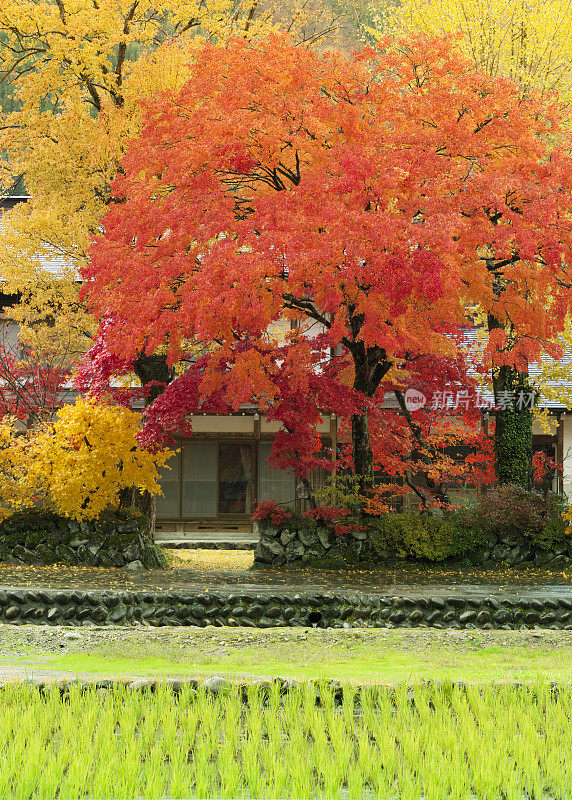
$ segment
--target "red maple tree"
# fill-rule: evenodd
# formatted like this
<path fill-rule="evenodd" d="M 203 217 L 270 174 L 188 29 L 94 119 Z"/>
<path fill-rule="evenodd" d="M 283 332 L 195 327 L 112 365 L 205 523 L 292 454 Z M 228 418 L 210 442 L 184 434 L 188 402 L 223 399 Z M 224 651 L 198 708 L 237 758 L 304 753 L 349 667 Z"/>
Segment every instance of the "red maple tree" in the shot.
<path fill-rule="evenodd" d="M 171 364 L 188 352 L 189 342 L 209 345 L 183 376 L 175 379 L 147 411 L 147 441 L 184 426 L 186 414 L 200 409 L 226 412 L 250 401 L 285 426 L 273 445 L 277 462 L 301 472 L 321 462 L 316 425 L 324 408 L 348 420 L 353 470 L 365 483 L 372 481 L 376 455 L 390 463 L 391 448 L 407 428 L 405 455 L 417 450 L 421 463 L 438 449 L 420 412 L 409 416 L 403 407 L 393 427 L 385 423 L 378 405 L 386 391 L 432 380 L 436 362 L 454 364 L 459 358 L 454 338 L 470 303 L 519 331 L 520 346 L 502 354 L 502 359 L 535 358 L 561 330 L 570 305 L 571 163 L 565 144 L 553 145 L 562 128 L 559 106 L 534 96 L 523 101 L 515 84 L 481 75 L 455 51 L 453 39 L 422 36 L 405 41 L 387 41 L 349 57 L 336 53 L 319 54 L 279 36 L 255 43 L 234 39 L 226 47 L 205 46 L 190 68 L 188 81 L 177 95 L 162 94 L 147 105 L 145 129 L 130 147 L 113 187 L 114 199 L 103 220 L 104 232 L 93 244 L 87 278 L 91 307 L 115 320 L 108 349 L 122 359 L 165 347 Z M 486 354 L 492 363 L 501 351 L 497 335 Z"/>

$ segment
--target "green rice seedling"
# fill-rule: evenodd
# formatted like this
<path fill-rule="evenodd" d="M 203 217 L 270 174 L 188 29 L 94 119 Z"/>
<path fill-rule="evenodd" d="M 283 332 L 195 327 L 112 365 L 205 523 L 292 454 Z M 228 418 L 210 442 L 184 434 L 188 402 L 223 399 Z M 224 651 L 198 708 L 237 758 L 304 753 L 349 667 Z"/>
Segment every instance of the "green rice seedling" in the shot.
<path fill-rule="evenodd" d="M 191 751 L 195 741 L 200 724 L 201 712 L 201 707 L 198 702 L 194 702 L 184 707 L 179 706 L 179 732 L 181 743 L 181 748 L 187 752 Z"/>
<path fill-rule="evenodd" d="M 551 746 L 547 745 L 542 755 L 542 762 L 546 777 L 546 781 L 549 794 L 556 799 L 569 800 L 570 796 L 570 781 L 569 772 L 572 767 L 570 763 L 570 756 L 564 751 L 569 749 L 569 739 L 562 744 Z"/>
<path fill-rule="evenodd" d="M 199 798 L 206 798 L 210 797 L 214 782 L 214 768 L 210 756 L 210 747 L 207 741 L 197 737 L 193 752 L 191 765 L 193 773 L 194 795 Z"/>
<path fill-rule="evenodd" d="M 348 733 L 353 731 L 354 727 L 355 711 L 356 688 L 349 686 L 344 687 L 343 699 L 341 709 Z"/>
<path fill-rule="evenodd" d="M 398 790 L 397 797 L 401 800 L 420 800 L 423 796 L 423 788 L 420 779 L 416 776 L 415 771 L 411 770 L 409 764 L 403 762 L 398 766 L 397 775 L 397 784 Z"/>
<path fill-rule="evenodd" d="M 146 754 L 141 766 L 141 797 L 153 799 L 164 797 L 166 784 L 166 771 L 164 761 L 165 756 L 163 743 L 159 741 L 151 746 L 150 750 Z M 206 798 L 210 795 L 204 795 Z"/>
<path fill-rule="evenodd" d="M 291 785 L 290 793 L 290 797 L 297 799 L 305 800 L 313 795 L 314 785 L 313 777 L 307 768 L 303 758 L 297 758 L 291 758 L 289 766 L 289 773 Z"/>
<path fill-rule="evenodd" d="M 368 728 L 364 726 L 359 730 L 357 738 L 357 758 L 363 777 L 364 784 L 370 785 L 373 779 L 373 775 L 377 764 L 377 756 L 376 749 L 371 741 Z"/>
<path fill-rule="evenodd" d="M 177 754 L 171 761 L 166 789 L 166 793 L 169 798 L 187 798 L 191 797 L 191 789 L 193 781 L 193 772 L 186 755 L 180 748 Z M 139 795 L 126 795 L 126 797 L 134 797 Z"/>
<path fill-rule="evenodd" d="M 272 703 L 267 708 L 263 709 L 262 715 L 263 725 L 269 744 L 278 749 L 281 748 L 284 737 L 284 728 L 282 711 L 279 707 L 275 707 Z"/>
<path fill-rule="evenodd" d="M 266 781 L 265 776 L 261 768 L 261 761 L 259 761 L 260 741 L 253 737 L 250 737 L 244 741 L 242 748 L 242 773 L 247 793 L 249 797 L 265 797 Z"/>
<path fill-rule="evenodd" d="M 556 697 L 545 684 L 523 689 L 495 688 L 415 687 L 412 696 L 404 685 L 391 692 L 380 687 L 355 694 L 350 688 L 341 707 L 336 706 L 330 687 L 320 684 L 320 706 L 315 706 L 315 686 L 298 687 L 282 700 L 277 688 L 267 697 L 254 688 L 245 706 L 236 691 L 214 697 L 198 691 L 174 696 L 168 687 L 159 687 L 156 694 L 133 693 L 122 688 L 105 695 L 72 687 L 63 699 L 55 689 L 42 696 L 33 686 L 0 688 L 0 797 L 58 798 L 203 797 L 370 797 L 386 800 L 421 797 L 425 800 L 487 800 L 546 800 L 572 797 L 570 755 L 572 692 L 562 689 Z"/>
<path fill-rule="evenodd" d="M 49 747 L 42 751 L 43 763 L 38 769 L 36 776 L 37 779 L 33 794 L 28 795 L 33 796 L 39 800 L 50 800 L 57 796 L 63 781 L 69 761 L 68 755 L 61 750 L 57 751 Z"/>
<path fill-rule="evenodd" d="M 26 743 L 26 751 L 25 756 L 21 761 L 13 785 L 13 791 L 16 796 L 24 798 L 32 796 L 35 792 L 38 781 L 39 774 L 44 770 L 45 764 L 45 743 L 42 739 L 41 735 L 28 729 L 25 733 Z"/>
<path fill-rule="evenodd" d="M 317 719 L 312 722 L 311 739 L 313 743 L 307 753 L 307 768 L 314 776 L 316 787 L 316 792 L 319 794 L 321 787 L 333 783 L 337 783 L 335 773 L 332 762 L 333 758 L 326 736 L 325 726 L 320 724 L 323 720 Z"/>
<path fill-rule="evenodd" d="M 282 799 L 290 796 L 289 776 L 288 767 L 283 763 L 281 762 L 276 765 L 268 783 L 267 796 L 269 798 Z"/>
<path fill-rule="evenodd" d="M 124 798 L 136 797 L 140 795 L 141 779 L 141 764 L 145 757 L 141 750 L 141 744 L 134 736 L 125 737 L 120 755 L 122 765 L 118 777 L 118 783 L 120 786 L 121 796 Z"/>
<path fill-rule="evenodd" d="M 353 761 L 349 766 L 347 778 L 347 784 L 349 800 L 362 800 L 364 795 L 364 776 L 359 761 Z"/>
<path fill-rule="evenodd" d="M 220 796 L 224 798 L 242 797 L 243 784 L 242 767 L 235 744 L 231 741 L 225 740 L 222 744 L 218 754 L 217 765 L 218 774 L 216 780 L 220 788 Z"/>
<path fill-rule="evenodd" d="M 87 796 L 87 787 L 92 792 L 94 788 L 92 779 L 86 781 L 87 775 L 80 759 L 70 759 L 60 781 L 57 793 L 53 795 L 66 800 L 81 797 Z"/>
<path fill-rule="evenodd" d="M 540 763 L 539 756 L 545 745 L 545 736 L 539 734 L 539 730 L 530 717 L 533 712 L 535 702 L 533 698 L 524 708 L 520 707 L 520 713 L 516 721 L 517 727 L 517 733 L 511 737 L 509 744 L 512 755 L 521 772 L 524 789 L 529 796 L 538 795 L 541 787 L 544 783 L 544 778 Z"/>

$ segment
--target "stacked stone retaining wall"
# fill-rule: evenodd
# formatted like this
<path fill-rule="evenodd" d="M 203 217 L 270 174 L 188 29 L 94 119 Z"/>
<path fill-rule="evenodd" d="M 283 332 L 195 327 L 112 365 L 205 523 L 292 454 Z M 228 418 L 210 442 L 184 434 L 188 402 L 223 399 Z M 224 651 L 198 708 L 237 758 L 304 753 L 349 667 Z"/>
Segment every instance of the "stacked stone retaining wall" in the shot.
<path fill-rule="evenodd" d="M 234 594 L 221 591 L 202 593 L 180 591 L 158 592 L 13 589 L 0 591 L 0 623 L 64 625 L 122 625 L 145 624 L 156 626 L 238 626 L 258 628 L 283 627 L 410 627 L 507 629 L 540 627 L 572 630 L 572 592 L 544 594 L 528 593 L 495 596 L 469 592 L 455 595 L 419 593 L 400 594 L 357 594 L 348 592 L 281 594 Z"/>
<path fill-rule="evenodd" d="M 254 565 L 261 568 L 276 567 L 297 567 L 307 564 L 318 565 L 322 562 L 348 561 L 358 563 L 388 563 L 388 559 L 381 559 L 368 540 L 366 531 L 356 531 L 340 536 L 323 527 L 312 530 L 302 526 L 298 528 L 292 523 L 277 527 L 264 521 L 256 523 L 259 540 L 254 552 Z M 559 569 L 572 565 L 572 536 L 565 542 L 549 548 L 534 547 L 529 544 L 520 544 L 506 537 L 499 536 L 495 539 L 477 547 L 462 558 L 456 557 L 455 562 L 461 561 L 465 566 L 505 564 L 512 566 L 526 564 L 553 569 Z M 403 558 L 396 561 L 403 563 Z"/>
<path fill-rule="evenodd" d="M 99 519 L 80 522 L 37 509 L 28 509 L 12 516 L 0 524 L 0 562 L 20 564 L 37 564 L 46 565 L 58 563 L 70 566 L 83 565 L 87 566 L 124 568 L 133 570 L 145 568 L 158 569 L 166 566 L 166 560 L 162 551 L 154 545 L 146 534 L 146 519 L 143 515 L 130 512 L 123 514 L 105 514 Z"/>

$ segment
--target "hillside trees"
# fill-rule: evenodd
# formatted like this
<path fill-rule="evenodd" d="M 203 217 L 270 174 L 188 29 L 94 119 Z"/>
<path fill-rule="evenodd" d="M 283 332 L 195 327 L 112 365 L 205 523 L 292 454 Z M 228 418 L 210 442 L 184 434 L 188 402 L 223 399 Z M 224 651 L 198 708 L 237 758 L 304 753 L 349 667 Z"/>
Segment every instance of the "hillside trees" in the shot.
<path fill-rule="evenodd" d="M 570 201 L 570 161 L 565 149 L 547 147 L 545 139 L 561 132 L 560 110 L 536 97 L 522 101 L 517 85 L 481 74 L 453 50 L 451 40 L 420 35 L 407 42 L 386 40 L 380 50 L 367 49 L 349 59 L 340 54 L 319 55 L 276 35 L 258 44 L 234 39 L 221 50 L 207 45 L 199 54 L 182 89 L 149 102 L 142 134 L 130 146 L 112 190 L 114 200 L 102 220 L 105 233 L 95 241 L 86 275 L 92 308 L 114 321 L 108 330 L 110 349 L 122 357 L 163 347 L 171 364 L 181 357 L 187 340 L 218 343 L 216 349 L 205 353 L 154 402 L 146 417 L 154 434 L 197 408 L 237 408 L 249 400 L 286 425 L 286 435 L 274 447 L 310 457 L 317 449 L 316 425 L 320 408 L 329 408 L 351 421 L 353 470 L 366 484 L 374 475 L 370 421 L 386 386 L 405 381 L 422 358 L 457 355 L 451 334 L 464 322 L 467 302 L 490 309 L 503 326 L 512 321 L 528 334 L 524 344 L 509 353 L 514 362 L 537 355 L 562 327 L 570 302 L 568 267 L 572 231 L 567 212 Z M 491 358 L 510 357 L 498 346 L 503 333 L 492 339 Z M 271 332 L 284 319 L 293 325 L 277 341 Z"/>

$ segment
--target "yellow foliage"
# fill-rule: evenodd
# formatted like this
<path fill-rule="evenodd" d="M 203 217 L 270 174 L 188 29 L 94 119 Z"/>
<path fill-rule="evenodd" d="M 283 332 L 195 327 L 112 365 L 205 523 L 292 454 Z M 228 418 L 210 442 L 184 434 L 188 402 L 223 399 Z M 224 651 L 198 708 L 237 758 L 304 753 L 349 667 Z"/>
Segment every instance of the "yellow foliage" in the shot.
<path fill-rule="evenodd" d="M 389 29 L 393 31 L 424 30 L 438 33 L 461 32 L 463 36 L 459 44 L 460 48 L 473 59 L 477 66 L 492 76 L 504 76 L 517 81 L 525 93 L 535 90 L 545 93 L 556 90 L 569 103 L 572 99 L 572 71 L 570 67 L 572 55 L 572 6 L 565 0 L 550 0 L 541 4 L 526 3 L 521 0 L 506 0 L 500 3 L 489 0 L 406 0 L 390 13 Z"/>
<path fill-rule="evenodd" d="M 135 438 L 140 426 L 140 414 L 120 406 L 99 403 L 90 397 L 64 407 L 53 425 L 36 435 L 31 441 L 29 469 L 33 480 L 44 485 L 51 505 L 57 513 L 78 519 L 95 519 L 108 505 L 117 505 L 120 491 L 133 486 L 154 493 L 160 493 L 157 466 L 163 466 L 172 453 L 168 451 L 152 454 L 138 446 Z"/>
<path fill-rule="evenodd" d="M 0 423 L 0 520 L 4 519 L 20 509 L 31 506 L 38 500 L 45 496 L 44 483 L 42 479 L 32 473 L 29 468 L 31 457 L 31 440 L 17 426 L 14 420 L 5 417 Z"/>
<path fill-rule="evenodd" d="M 21 288 L 21 300 L 10 309 L 7 316 L 18 325 L 18 342 L 27 349 L 29 361 L 56 368 L 73 370 L 90 343 L 95 331 L 95 320 L 88 314 L 79 298 L 80 287 L 77 281 L 51 278 L 33 281 Z"/>

